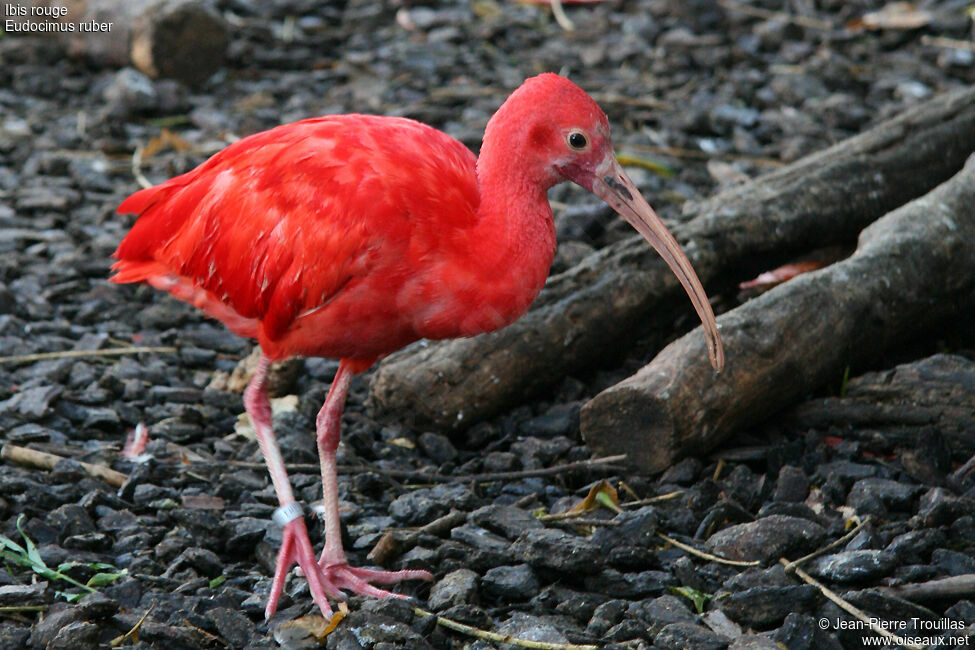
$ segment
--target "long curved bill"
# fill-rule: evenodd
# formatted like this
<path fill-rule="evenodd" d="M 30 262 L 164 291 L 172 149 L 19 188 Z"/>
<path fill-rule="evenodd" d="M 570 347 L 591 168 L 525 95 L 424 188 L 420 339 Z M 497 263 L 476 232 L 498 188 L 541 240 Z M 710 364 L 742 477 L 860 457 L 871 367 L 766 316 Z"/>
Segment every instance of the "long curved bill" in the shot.
<path fill-rule="evenodd" d="M 724 365 L 724 351 L 714 314 L 704 289 L 693 267 L 672 235 L 626 174 L 615 157 L 609 156 L 597 169 L 592 191 L 617 212 L 647 240 L 664 260 L 685 289 L 704 327 L 710 362 L 714 369 L 720 371 Z"/>

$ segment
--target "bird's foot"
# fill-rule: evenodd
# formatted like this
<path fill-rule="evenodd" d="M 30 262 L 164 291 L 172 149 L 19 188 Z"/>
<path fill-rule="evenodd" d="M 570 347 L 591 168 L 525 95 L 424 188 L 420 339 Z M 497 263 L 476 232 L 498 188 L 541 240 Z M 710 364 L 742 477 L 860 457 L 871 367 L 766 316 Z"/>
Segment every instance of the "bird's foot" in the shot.
<path fill-rule="evenodd" d="M 373 584 L 388 585 L 407 580 L 419 580 L 430 581 L 434 578 L 428 571 L 415 569 L 392 571 L 350 566 L 341 552 L 337 553 L 338 557 L 331 557 L 327 548 L 319 561 L 319 566 L 327 581 L 336 588 L 345 591 L 377 598 L 395 597 L 400 598 L 407 598 L 407 596 L 376 587 Z"/>
<path fill-rule="evenodd" d="M 405 580 L 417 579 L 431 581 L 433 576 L 425 570 L 410 570 L 390 571 L 353 567 L 349 566 L 344 557 L 336 558 L 330 557 L 326 551 L 320 560 L 316 559 L 303 518 L 299 517 L 284 525 L 282 545 L 278 555 L 275 573 L 265 612 L 268 621 L 275 612 L 290 569 L 296 562 L 307 580 L 312 597 L 326 619 L 331 619 L 332 609 L 328 602 L 328 596 L 338 600 L 345 600 L 344 591 L 380 598 L 389 597 L 407 597 L 369 584 L 392 584 Z"/>

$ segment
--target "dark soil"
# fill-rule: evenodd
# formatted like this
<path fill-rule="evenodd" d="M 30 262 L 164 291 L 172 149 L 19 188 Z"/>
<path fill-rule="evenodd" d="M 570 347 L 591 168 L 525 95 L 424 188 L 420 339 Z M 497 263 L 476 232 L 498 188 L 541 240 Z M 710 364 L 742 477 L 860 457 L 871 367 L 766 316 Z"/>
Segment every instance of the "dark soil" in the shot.
<path fill-rule="evenodd" d="M 101 648 L 146 619 L 125 643 L 142 648 L 276 647 L 280 623 L 315 611 L 303 579 L 293 576 L 277 617 L 265 624 L 262 612 L 281 532 L 269 520 L 276 503 L 255 441 L 236 433 L 243 406 L 228 377 L 253 347 L 190 307 L 147 287 L 108 285 L 110 255 L 134 218 L 115 214 L 118 203 L 136 189 L 132 154 L 168 131 L 178 136 L 140 164 L 154 184 L 188 170 L 235 138 L 307 116 L 350 111 L 409 116 L 442 128 L 476 150 L 487 118 L 526 76 L 561 70 L 596 97 L 610 116 L 619 153 L 656 160 L 674 170 L 673 178 L 630 167 L 632 177 L 665 217 L 676 217 L 681 203 L 827 146 L 943 90 L 975 82 L 975 55 L 966 1 L 927 2 L 928 24 L 914 29 L 855 30 L 845 25 L 884 2 L 816 0 L 737 2 L 646 0 L 566 7 L 577 31 L 563 32 L 547 8 L 493 0 L 446 3 L 221 0 L 218 5 L 232 27 L 228 64 L 198 88 L 69 60 L 54 42 L 6 35 L 0 46 L 0 356 L 141 346 L 177 349 L 139 354 L 5 361 L 0 366 L 0 432 L 3 442 L 64 455 L 52 471 L 0 464 L 0 533 L 22 545 L 18 520 L 46 563 L 83 583 L 97 573 L 124 573 L 73 604 L 80 588 L 17 564 L 11 550 L 0 574 L 0 648 Z M 587 459 L 577 423 L 582 402 L 640 367 L 672 332 L 652 332 L 623 365 L 565 379 L 556 392 L 452 438 L 413 426 L 408 413 L 371 413 L 364 408 L 369 372 L 353 381 L 338 462 L 362 467 L 339 476 L 348 549 L 357 565 L 386 531 L 422 526 L 454 510 L 464 513 L 448 530 L 415 536 L 387 566 L 429 568 L 437 582 L 397 587 L 428 609 L 478 628 L 540 641 L 632 648 L 861 648 L 870 632 L 777 562 L 821 549 L 870 516 L 854 536 L 803 568 L 899 635 L 971 643 L 975 635 L 974 589 L 911 602 L 887 588 L 975 573 L 975 473 L 956 471 L 975 451 L 975 346 L 969 318 L 943 333 L 918 332 L 918 343 L 846 386 L 842 377 L 805 405 L 778 415 L 761 429 L 743 432 L 715 457 L 689 458 L 656 477 L 613 469 L 572 469 L 555 475 L 477 482 L 470 474 L 537 469 Z M 327 639 L 328 648 L 502 648 L 446 629 L 402 601 L 355 598 L 349 615 Z M 274 421 L 300 499 L 309 505 L 322 498 L 312 430 L 336 363 L 311 358 L 281 379 L 277 394 L 297 396 L 297 407 L 281 409 Z M 576 187 L 562 186 L 552 191 L 561 246 L 554 272 L 632 231 Z M 680 491 L 674 498 L 614 513 L 604 508 L 571 525 L 530 516 L 570 509 L 603 477 L 628 501 Z M 760 561 L 751 569 L 701 560 L 667 544 L 658 532 L 727 558 Z M 139 421 L 150 427 L 149 449 L 135 462 L 119 458 L 122 442 Z M 85 474 L 77 461 L 109 465 L 130 476 L 120 490 Z M 878 390 L 899 374 L 905 380 L 897 396 Z M 321 526 L 309 516 L 313 541 L 321 546 Z M 739 299 L 731 292 L 716 299 L 725 310 Z"/>

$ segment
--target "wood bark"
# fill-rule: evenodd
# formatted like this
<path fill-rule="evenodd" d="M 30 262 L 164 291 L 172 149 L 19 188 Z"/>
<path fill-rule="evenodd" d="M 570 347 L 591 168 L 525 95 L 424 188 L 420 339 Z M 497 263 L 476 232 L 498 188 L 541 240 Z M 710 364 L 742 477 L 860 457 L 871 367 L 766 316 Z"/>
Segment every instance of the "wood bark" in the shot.
<path fill-rule="evenodd" d="M 637 236 L 595 253 L 571 270 L 551 278 L 530 312 L 506 329 L 478 337 L 436 343 L 422 342 L 390 356 L 380 366 L 371 384 L 370 401 L 384 409 L 413 413 L 420 421 L 448 430 L 461 429 L 553 387 L 570 374 L 589 371 L 621 357 L 627 346 L 657 313 L 678 306 L 691 314 L 678 282 L 646 242 Z M 930 100 L 855 137 L 707 201 L 685 206 L 685 220 L 672 229 L 705 285 L 727 285 L 774 266 L 796 252 L 852 241 L 861 229 L 890 210 L 926 192 L 958 171 L 975 147 L 975 89 L 962 89 Z"/>
<path fill-rule="evenodd" d="M 584 406 L 581 413 L 582 434 L 597 453 L 628 453 L 630 462 L 649 471 L 662 470 L 684 455 L 704 453 L 736 429 L 759 422 L 830 380 L 839 381 L 846 366 L 860 364 L 952 314 L 975 297 L 975 160 L 973 156 L 962 171 L 928 194 L 893 211 L 863 231 L 853 256 L 819 271 L 798 277 L 719 317 L 719 326 L 729 356 L 725 371 L 716 376 L 708 365 L 700 332 L 693 332 L 671 344 L 637 374 L 601 393 Z"/>
<path fill-rule="evenodd" d="M 229 40 L 226 26 L 222 18 L 205 4 L 196 0 L 15 0 L 8 5 L 23 8 L 17 11 L 26 14 L 8 18 L 22 26 L 15 34 L 54 37 L 64 45 L 69 55 L 87 60 L 97 66 L 133 66 L 152 78 L 171 78 L 192 84 L 202 82 L 222 65 Z M 38 28 L 37 23 L 60 23 L 62 29 Z M 43 9 L 42 15 L 33 15 L 34 7 Z"/>
<path fill-rule="evenodd" d="M 931 357 L 879 371 L 871 372 L 850 380 L 842 396 L 819 398 L 804 402 L 792 411 L 792 418 L 800 429 L 834 430 L 845 437 L 852 437 L 877 446 L 896 447 L 902 445 L 917 448 L 920 434 L 942 437 L 954 457 L 962 461 L 975 454 L 975 361 L 956 355 L 937 354 Z"/>

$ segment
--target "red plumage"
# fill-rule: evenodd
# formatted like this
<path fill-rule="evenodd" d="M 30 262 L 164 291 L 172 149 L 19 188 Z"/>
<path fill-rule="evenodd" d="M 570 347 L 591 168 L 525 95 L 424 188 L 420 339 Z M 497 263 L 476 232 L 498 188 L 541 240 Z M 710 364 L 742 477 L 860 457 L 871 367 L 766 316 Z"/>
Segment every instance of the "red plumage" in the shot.
<path fill-rule="evenodd" d="M 192 171 L 132 195 L 121 204 L 118 211 L 141 216 L 116 250 L 113 282 L 147 282 L 201 308 L 239 334 L 257 338 L 272 359 L 294 355 L 313 355 L 370 360 L 420 337 L 411 315 L 389 301 L 415 271 L 472 231 L 479 200 L 473 154 L 458 141 L 430 127 L 411 120 L 351 114 L 316 118 L 282 126 L 237 141 Z M 314 336 L 293 334 L 307 324 L 315 324 Z M 341 327 L 326 328 L 329 321 L 341 321 Z"/>

